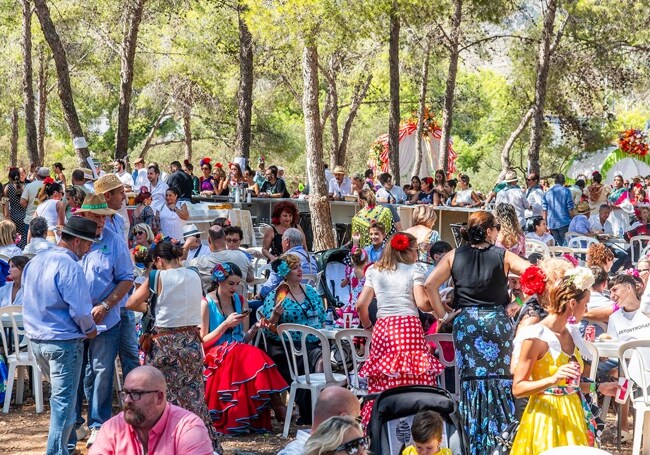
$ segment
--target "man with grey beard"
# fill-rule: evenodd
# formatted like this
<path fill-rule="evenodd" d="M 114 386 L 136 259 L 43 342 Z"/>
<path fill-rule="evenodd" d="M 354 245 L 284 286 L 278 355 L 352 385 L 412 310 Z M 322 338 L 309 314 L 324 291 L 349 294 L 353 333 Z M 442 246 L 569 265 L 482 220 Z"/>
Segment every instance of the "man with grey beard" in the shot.
<path fill-rule="evenodd" d="M 213 455 L 212 441 L 202 420 L 191 412 L 167 402 L 166 395 L 166 382 L 162 373 L 156 368 L 149 366 L 142 366 L 134 369 L 127 375 L 121 395 L 124 411 L 103 424 L 94 443 L 89 450 L 89 454 L 145 454 L 162 453 Z"/>

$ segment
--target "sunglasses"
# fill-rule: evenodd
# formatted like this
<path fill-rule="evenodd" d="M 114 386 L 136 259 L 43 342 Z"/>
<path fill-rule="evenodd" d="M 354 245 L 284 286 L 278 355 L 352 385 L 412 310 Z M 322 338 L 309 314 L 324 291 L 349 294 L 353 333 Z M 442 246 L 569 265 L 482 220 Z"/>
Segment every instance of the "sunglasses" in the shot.
<path fill-rule="evenodd" d="M 203 167 L 200 169 L 205 170 L 209 170 L 209 168 L 207 167 Z"/>
<path fill-rule="evenodd" d="M 640 273 L 646 272 L 650 272 L 650 269 L 638 269 L 637 271 Z"/>
<path fill-rule="evenodd" d="M 500 231 L 501 227 L 500 223 L 497 223 L 492 227 L 498 231 Z"/>
<path fill-rule="evenodd" d="M 143 231 L 134 231 L 134 235 L 138 235 L 145 234 L 145 232 Z"/>
<path fill-rule="evenodd" d="M 334 449 L 333 452 L 337 452 L 342 451 L 350 455 L 356 455 L 359 453 L 360 449 L 364 449 L 368 450 L 369 446 L 369 437 L 361 437 L 343 444 Z"/>

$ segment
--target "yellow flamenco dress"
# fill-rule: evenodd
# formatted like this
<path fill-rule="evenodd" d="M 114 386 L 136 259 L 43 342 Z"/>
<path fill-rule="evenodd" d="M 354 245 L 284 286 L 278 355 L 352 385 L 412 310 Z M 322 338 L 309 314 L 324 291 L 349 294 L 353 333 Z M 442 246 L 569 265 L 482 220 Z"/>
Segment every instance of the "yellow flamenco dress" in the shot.
<path fill-rule="evenodd" d="M 567 386 L 563 380 L 558 386 L 553 387 L 531 396 L 523 414 L 510 455 L 536 455 L 552 448 L 564 446 L 593 446 L 588 435 L 587 421 L 578 388 L 574 386 Z M 534 364 L 531 376 L 532 380 L 539 380 L 553 375 L 561 365 L 569 363 L 570 356 L 562 350 L 558 339 L 551 330 L 540 324 L 537 324 L 524 329 L 531 329 L 517 336 L 514 353 L 518 354 L 522 341 L 529 338 L 539 338 L 548 343 L 549 349 L 543 357 Z M 573 351 L 583 371 L 584 366 L 579 347 L 582 342 L 578 332 L 577 337 L 572 333 L 576 346 Z"/>

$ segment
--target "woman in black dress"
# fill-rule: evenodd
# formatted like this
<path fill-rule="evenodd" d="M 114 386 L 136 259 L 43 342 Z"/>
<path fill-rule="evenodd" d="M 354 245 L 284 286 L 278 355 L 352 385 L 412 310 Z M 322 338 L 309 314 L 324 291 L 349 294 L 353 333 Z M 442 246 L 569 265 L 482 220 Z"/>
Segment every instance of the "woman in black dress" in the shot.
<path fill-rule="evenodd" d="M 4 196 L 8 198 L 8 204 L 5 204 L 5 219 L 9 218 L 16 225 L 16 232 L 21 235 L 21 239 L 18 245 L 22 250 L 26 246 L 28 226 L 24 222 L 26 209 L 20 205 L 20 200 L 24 187 L 24 183 L 21 182 L 19 168 L 10 168 L 9 175 L 8 173 L 9 182 L 4 189 Z"/>
<path fill-rule="evenodd" d="M 452 276 L 455 289 L 453 306 L 459 312 L 453 322 L 453 334 L 457 365 L 461 381 L 460 409 L 466 433 L 470 442 L 470 452 L 474 455 L 492 454 L 496 444 L 495 438 L 514 418 L 514 405 L 510 367 L 514 335 L 511 317 L 518 309 L 518 303 L 509 304 L 507 281 L 508 271 L 520 275 L 530 264 L 516 255 L 502 248 L 494 246 L 500 228 L 491 212 L 479 211 L 469 217 L 467 229 L 461 232 L 468 243 L 445 256 L 436 267 L 425 283 L 425 289 L 435 313 L 443 323 L 450 317 L 441 303 L 439 287 Z"/>

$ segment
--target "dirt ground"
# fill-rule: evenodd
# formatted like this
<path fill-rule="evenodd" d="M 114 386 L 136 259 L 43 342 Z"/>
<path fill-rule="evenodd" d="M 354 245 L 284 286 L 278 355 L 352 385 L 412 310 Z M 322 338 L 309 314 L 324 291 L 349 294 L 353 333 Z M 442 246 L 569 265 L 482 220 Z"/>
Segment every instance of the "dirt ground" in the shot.
<path fill-rule="evenodd" d="M 24 405 L 12 405 L 8 414 L 0 413 L 0 454 L 23 455 L 38 455 L 43 454 L 45 450 L 49 423 L 49 405 L 45 403 L 45 411 L 41 414 L 36 414 L 33 400 L 27 398 Z M 266 454 L 276 454 L 288 441 L 281 437 L 282 427 L 276 421 L 272 433 L 264 435 L 239 437 L 226 437 L 221 441 L 226 454 L 233 455 Z M 603 435 L 603 449 L 615 454 L 624 455 L 631 455 L 631 442 L 623 445 L 620 452 L 616 451 L 614 442 L 615 432 L 615 415 L 610 413 L 608 417 L 607 426 Z M 86 454 L 85 441 L 78 444 L 79 453 Z M 295 436 L 297 426 L 293 425 L 289 436 Z M 632 421 L 629 425 L 632 429 Z"/>

